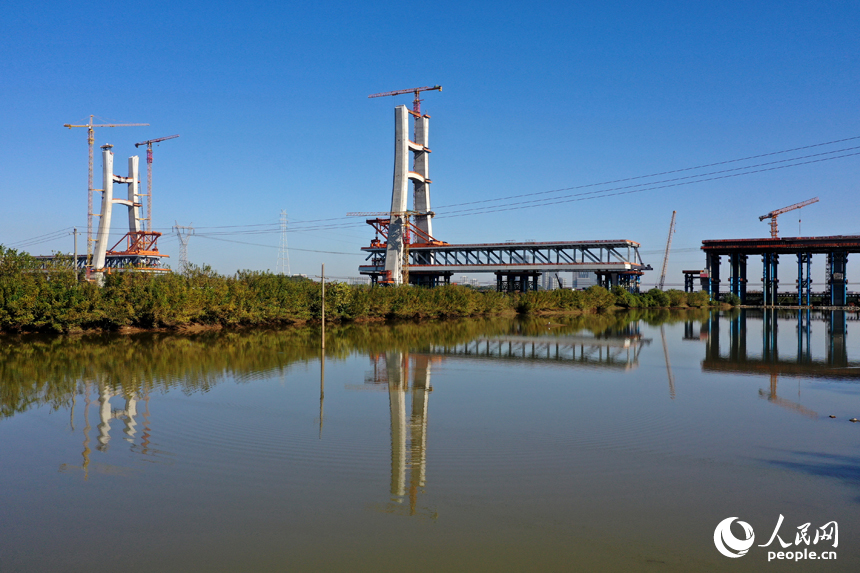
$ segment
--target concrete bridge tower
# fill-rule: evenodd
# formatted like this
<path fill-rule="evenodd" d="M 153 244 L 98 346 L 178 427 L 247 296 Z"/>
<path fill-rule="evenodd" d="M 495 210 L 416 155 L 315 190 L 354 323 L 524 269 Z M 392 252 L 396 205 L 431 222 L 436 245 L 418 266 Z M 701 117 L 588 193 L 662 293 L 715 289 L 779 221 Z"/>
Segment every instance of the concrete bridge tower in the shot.
<path fill-rule="evenodd" d="M 421 115 L 402 105 L 395 108 L 395 155 L 390 222 L 388 232 L 388 244 L 386 252 L 385 267 L 396 285 L 405 283 L 405 271 L 408 266 L 407 233 L 408 189 L 409 182 L 413 182 L 413 206 L 415 227 L 432 237 L 432 216 L 430 198 L 429 157 L 429 115 Z M 409 115 L 414 115 L 414 140 L 408 139 Z M 410 153 L 414 154 L 412 158 L 408 157 Z M 412 169 L 409 168 L 411 158 Z"/>
<path fill-rule="evenodd" d="M 112 146 L 108 144 L 102 147 L 103 153 L 103 183 L 101 208 L 98 231 L 96 236 L 93 266 L 95 280 L 101 285 L 104 280 L 103 270 L 105 266 L 106 255 L 108 244 L 113 204 L 118 203 L 128 207 L 129 233 L 138 233 L 140 229 L 139 158 L 135 156 L 129 157 L 128 164 L 129 174 L 127 178 L 113 174 L 113 154 L 111 150 Z M 113 194 L 113 183 L 124 183 L 128 185 L 127 199 L 114 199 Z"/>

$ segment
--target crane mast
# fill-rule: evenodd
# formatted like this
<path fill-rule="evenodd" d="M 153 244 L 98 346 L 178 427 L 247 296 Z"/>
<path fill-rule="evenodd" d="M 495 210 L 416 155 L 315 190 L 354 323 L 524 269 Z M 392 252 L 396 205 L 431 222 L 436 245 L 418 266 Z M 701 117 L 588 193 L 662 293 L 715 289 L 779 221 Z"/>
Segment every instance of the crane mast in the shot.
<path fill-rule="evenodd" d="M 799 203 L 778 209 L 759 217 L 760 222 L 768 218 L 772 219 L 770 223 L 771 231 L 771 238 L 776 239 L 778 238 L 778 233 L 777 220 L 777 216 L 786 212 L 801 208 L 819 201 L 819 197 L 816 197 Z"/>
<path fill-rule="evenodd" d="M 153 159 L 152 144 L 180 137 L 178 134 L 140 142 L 135 144 L 136 148 L 142 145 L 147 145 L 147 151 L 147 215 L 144 230 L 152 232 L 152 165 Z"/>
<path fill-rule="evenodd" d="M 675 231 L 675 225 L 676 211 L 673 211 L 669 229 L 669 232 L 664 256 L 661 274 L 658 287 L 661 291 L 664 287 L 666 274 L 667 272 L 667 267 L 671 245 L 673 235 Z"/>

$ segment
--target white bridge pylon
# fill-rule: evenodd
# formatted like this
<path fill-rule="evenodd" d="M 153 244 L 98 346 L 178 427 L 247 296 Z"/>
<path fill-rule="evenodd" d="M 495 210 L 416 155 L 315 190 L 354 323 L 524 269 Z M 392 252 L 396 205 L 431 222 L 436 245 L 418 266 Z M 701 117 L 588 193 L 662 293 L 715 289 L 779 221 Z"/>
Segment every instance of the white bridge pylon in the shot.
<path fill-rule="evenodd" d="M 404 263 L 406 248 L 406 214 L 408 210 L 408 183 L 413 182 L 413 209 L 420 214 L 414 215 L 414 226 L 429 236 L 432 236 L 432 218 L 430 196 L 429 159 L 429 115 L 417 115 L 405 105 L 395 107 L 395 158 L 390 223 L 388 229 L 388 242 L 385 261 L 385 270 L 389 271 L 394 284 L 399 285 L 404 283 Z M 414 140 L 408 139 L 409 115 L 414 116 Z M 409 169 L 409 153 L 414 154 L 412 160 L 412 170 Z"/>
<path fill-rule="evenodd" d="M 129 157 L 128 164 L 129 175 L 124 177 L 113 174 L 113 155 L 111 151 L 112 145 L 102 146 L 103 164 L 103 178 L 101 211 L 99 215 L 99 224 L 95 242 L 94 256 L 92 266 L 96 282 L 101 285 L 104 281 L 104 273 L 109 237 L 112 214 L 112 208 L 114 203 L 125 205 L 128 209 L 129 232 L 136 233 L 140 231 L 139 157 L 135 156 Z M 113 183 L 128 184 L 127 199 L 117 199 L 113 197 Z"/>

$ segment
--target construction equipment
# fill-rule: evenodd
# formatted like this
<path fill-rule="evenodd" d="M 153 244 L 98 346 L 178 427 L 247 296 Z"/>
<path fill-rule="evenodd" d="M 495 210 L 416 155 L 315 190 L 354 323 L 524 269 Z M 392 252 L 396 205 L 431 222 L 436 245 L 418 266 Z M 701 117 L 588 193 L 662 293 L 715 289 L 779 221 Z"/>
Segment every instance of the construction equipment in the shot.
<path fill-rule="evenodd" d="M 147 145 L 147 151 L 147 214 L 143 231 L 152 231 L 152 165 L 153 159 L 152 148 L 152 144 L 179 137 L 179 134 L 150 140 L 134 144 L 136 148 L 142 145 Z"/>
<path fill-rule="evenodd" d="M 772 211 L 765 215 L 759 217 L 760 222 L 770 217 L 771 237 L 773 239 L 778 239 L 777 217 L 781 214 L 810 205 L 819 201 L 819 197 L 816 197 L 790 206 L 789 206 Z"/>
<path fill-rule="evenodd" d="M 92 235 L 93 207 L 93 159 L 94 127 L 111 127 L 134 126 L 149 126 L 148 123 L 107 124 L 93 124 L 93 115 L 90 115 L 90 120 L 88 124 L 80 125 L 68 124 L 64 124 L 65 127 L 70 129 L 74 127 L 84 127 L 88 128 L 88 145 L 89 149 L 88 178 L 88 208 L 87 231 L 87 264 L 89 267 L 92 251 L 92 244 L 93 240 Z"/>
<path fill-rule="evenodd" d="M 415 224 L 410 218 L 416 215 L 434 215 L 433 211 L 420 211 L 408 210 L 401 212 L 349 212 L 346 216 L 376 217 L 365 221 L 372 226 L 376 232 L 376 236 L 371 242 L 371 247 L 383 247 L 387 245 L 389 228 L 392 218 L 401 216 L 404 220 L 405 239 L 403 243 L 402 264 L 402 278 L 403 284 L 409 284 L 408 274 L 409 270 L 409 251 L 410 245 L 431 245 L 440 246 L 448 243 L 436 239 L 419 228 Z M 389 270 L 383 273 L 384 278 L 378 282 L 384 285 L 394 285 L 395 281 Z M 381 234 L 385 242 L 379 240 Z"/>
<path fill-rule="evenodd" d="M 676 211 L 673 211 L 669 229 L 669 231 L 666 248 L 663 261 L 661 276 L 657 288 L 663 290 L 667 271 L 667 267 L 671 245 L 673 235 L 675 231 L 675 225 Z"/>
<path fill-rule="evenodd" d="M 442 91 L 442 86 L 438 85 L 431 87 L 423 87 L 379 93 L 370 95 L 367 97 L 370 98 L 400 95 L 410 93 L 414 93 L 413 108 L 413 114 L 419 116 L 421 115 L 420 106 L 421 99 L 419 97 L 419 93 L 425 91 L 433 91 L 435 90 Z"/>

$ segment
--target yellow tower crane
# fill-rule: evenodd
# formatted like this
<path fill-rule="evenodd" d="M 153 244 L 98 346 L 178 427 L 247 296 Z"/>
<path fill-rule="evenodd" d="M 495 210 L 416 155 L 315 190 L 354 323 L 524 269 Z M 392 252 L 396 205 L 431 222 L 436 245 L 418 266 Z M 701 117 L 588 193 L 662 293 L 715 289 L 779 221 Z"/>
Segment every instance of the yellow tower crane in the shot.
<path fill-rule="evenodd" d="M 777 239 L 778 237 L 777 218 L 780 214 L 797 209 L 801 208 L 819 201 L 818 197 L 816 197 L 790 206 L 789 206 L 772 211 L 765 215 L 759 217 L 760 221 L 769 218 L 771 219 L 770 225 L 771 229 L 771 239 Z"/>

